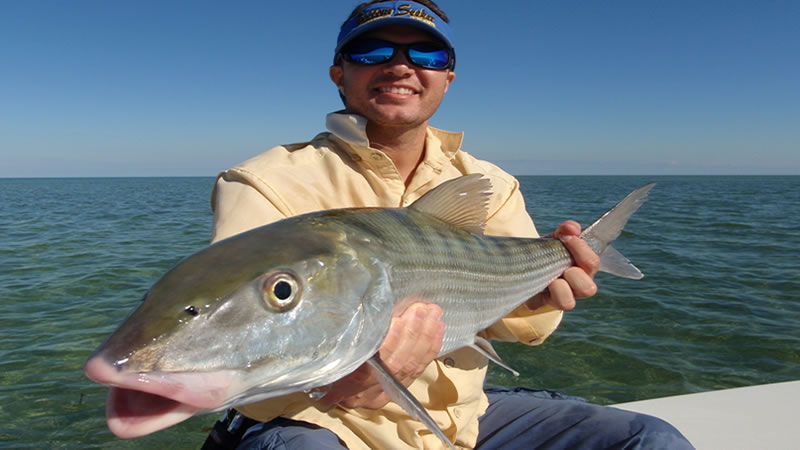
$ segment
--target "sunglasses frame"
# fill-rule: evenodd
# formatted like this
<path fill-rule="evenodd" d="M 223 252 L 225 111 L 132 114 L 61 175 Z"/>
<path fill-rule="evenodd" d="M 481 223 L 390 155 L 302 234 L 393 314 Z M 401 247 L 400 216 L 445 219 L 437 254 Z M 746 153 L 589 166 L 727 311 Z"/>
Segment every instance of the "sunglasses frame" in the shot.
<path fill-rule="evenodd" d="M 428 70 L 453 70 L 455 66 L 455 53 L 453 49 L 434 41 L 423 41 L 405 44 L 379 39 L 357 39 L 349 43 L 336 54 L 334 61 L 334 65 L 339 65 L 342 60 L 347 61 L 354 64 L 366 66 L 372 66 L 389 63 L 396 56 L 398 51 L 402 51 L 407 61 L 413 65 Z M 371 42 L 384 44 L 385 47 L 391 47 L 393 50 L 391 55 L 387 60 L 379 62 L 371 63 L 354 60 L 351 56 L 349 50 L 354 44 Z M 448 62 L 446 66 L 440 68 L 434 67 L 429 67 L 419 64 L 412 60 L 410 53 L 411 48 L 418 45 L 432 45 L 447 52 L 448 56 Z"/>

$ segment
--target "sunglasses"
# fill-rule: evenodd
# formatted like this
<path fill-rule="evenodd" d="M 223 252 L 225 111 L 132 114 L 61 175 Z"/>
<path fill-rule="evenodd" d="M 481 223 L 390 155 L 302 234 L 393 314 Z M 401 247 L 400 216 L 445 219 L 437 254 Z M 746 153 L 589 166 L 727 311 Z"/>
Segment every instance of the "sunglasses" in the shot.
<path fill-rule="evenodd" d="M 381 40 L 358 40 L 347 45 L 337 56 L 337 60 L 343 59 L 354 64 L 367 65 L 374 65 L 386 63 L 393 58 L 398 50 L 403 51 L 407 60 L 413 64 L 422 68 L 436 70 L 453 69 L 455 64 L 455 55 L 453 50 L 433 42 L 423 42 L 407 44 L 402 44 Z"/>

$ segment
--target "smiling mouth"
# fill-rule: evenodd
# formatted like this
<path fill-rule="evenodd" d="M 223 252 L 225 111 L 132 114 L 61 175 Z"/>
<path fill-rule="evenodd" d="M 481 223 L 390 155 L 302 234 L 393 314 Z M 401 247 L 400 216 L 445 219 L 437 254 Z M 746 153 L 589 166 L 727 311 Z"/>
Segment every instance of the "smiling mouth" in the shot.
<path fill-rule="evenodd" d="M 407 95 L 412 95 L 416 93 L 412 90 L 407 88 L 397 87 L 386 87 L 382 88 L 375 89 L 380 93 L 387 93 Z"/>

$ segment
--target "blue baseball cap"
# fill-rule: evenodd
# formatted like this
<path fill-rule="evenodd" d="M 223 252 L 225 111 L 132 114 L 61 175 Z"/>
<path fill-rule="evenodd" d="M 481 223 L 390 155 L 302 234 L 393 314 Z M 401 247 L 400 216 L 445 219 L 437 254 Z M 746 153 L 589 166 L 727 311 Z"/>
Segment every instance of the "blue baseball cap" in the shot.
<path fill-rule="evenodd" d="M 442 41 L 450 50 L 454 49 L 452 34 L 448 24 L 439 16 L 429 8 L 419 3 L 412 1 L 387 1 L 370 5 L 346 22 L 338 36 L 335 53 L 339 53 L 343 47 L 357 37 L 371 30 L 392 25 L 399 25 L 415 27 L 431 34 Z"/>

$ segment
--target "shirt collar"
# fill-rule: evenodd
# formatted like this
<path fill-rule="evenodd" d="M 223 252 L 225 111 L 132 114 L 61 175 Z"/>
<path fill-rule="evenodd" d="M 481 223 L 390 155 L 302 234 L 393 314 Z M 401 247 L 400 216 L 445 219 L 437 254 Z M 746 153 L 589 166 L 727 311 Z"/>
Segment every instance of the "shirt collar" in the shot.
<path fill-rule="evenodd" d="M 346 150 L 350 153 L 363 157 L 367 154 L 376 151 L 370 148 L 369 142 L 366 132 L 367 119 L 358 115 L 340 111 L 327 114 L 326 127 L 333 135 L 349 144 Z M 425 161 L 438 159 L 433 153 L 441 152 L 447 160 L 451 159 L 460 148 L 463 138 L 463 132 L 452 132 L 428 127 L 427 132 Z"/>

